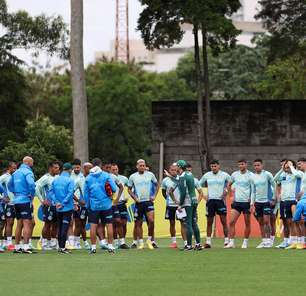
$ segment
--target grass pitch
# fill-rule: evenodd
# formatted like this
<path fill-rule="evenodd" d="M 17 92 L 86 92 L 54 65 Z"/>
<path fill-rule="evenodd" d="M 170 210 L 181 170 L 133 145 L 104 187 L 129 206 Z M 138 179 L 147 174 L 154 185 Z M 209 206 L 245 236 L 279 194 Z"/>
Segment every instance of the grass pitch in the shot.
<path fill-rule="evenodd" d="M 185 252 L 168 248 L 169 239 L 159 240 L 160 249 L 151 251 L 147 249 L 141 251 L 137 250 L 118 251 L 115 255 L 110 255 L 104 251 L 100 251 L 95 255 L 89 255 L 86 250 L 75 251 L 70 255 L 60 255 L 53 251 L 31 255 L 6 253 L 0 255 L 0 275 L 1 295 L 11 296 L 31 296 L 35 295 L 52 296 L 122 295 L 126 296 L 133 295 L 158 295 L 165 296 L 170 295 L 183 296 L 208 295 L 228 296 L 237 295 L 245 296 L 252 295 L 270 295 L 285 296 L 305 295 L 306 287 L 306 251 L 302 250 L 254 249 L 258 241 L 251 240 L 249 249 L 243 250 L 239 248 L 228 250 L 223 249 L 221 240 L 214 240 L 214 248 L 197 252 Z M 235 243 L 240 247 L 241 241 Z"/>

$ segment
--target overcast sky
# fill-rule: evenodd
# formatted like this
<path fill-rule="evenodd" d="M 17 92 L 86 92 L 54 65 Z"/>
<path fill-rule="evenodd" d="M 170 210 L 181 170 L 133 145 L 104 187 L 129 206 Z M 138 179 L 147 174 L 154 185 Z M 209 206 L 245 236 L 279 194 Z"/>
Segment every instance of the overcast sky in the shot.
<path fill-rule="evenodd" d="M 110 47 L 110 41 L 114 39 L 115 35 L 115 8 L 116 0 L 84 0 L 84 55 L 85 63 L 87 64 L 94 61 L 94 53 L 97 51 L 107 51 Z M 61 15 L 68 25 L 70 21 L 70 0 L 6 0 L 10 11 L 14 11 L 22 9 L 27 11 L 33 16 L 43 13 L 50 15 Z M 130 39 L 140 38 L 139 34 L 135 30 L 138 16 L 141 10 L 141 7 L 138 0 L 129 0 L 130 14 Z M 30 56 L 22 51 L 18 51 L 17 54 L 28 62 L 32 61 L 31 60 Z M 44 59 L 41 56 L 42 63 Z"/>

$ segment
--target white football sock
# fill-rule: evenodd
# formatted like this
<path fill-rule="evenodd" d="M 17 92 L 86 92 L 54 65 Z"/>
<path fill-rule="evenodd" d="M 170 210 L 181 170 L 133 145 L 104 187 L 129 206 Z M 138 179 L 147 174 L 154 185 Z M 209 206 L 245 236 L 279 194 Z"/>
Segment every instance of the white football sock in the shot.
<path fill-rule="evenodd" d="M 99 242 L 101 246 L 107 245 L 107 243 L 106 239 L 101 239 L 103 240 L 99 240 L 101 241 Z"/>
<path fill-rule="evenodd" d="M 12 245 L 12 237 L 7 237 L 7 243 L 8 245 Z"/>
<path fill-rule="evenodd" d="M 74 244 L 74 236 L 69 236 L 68 239 L 70 245 L 73 246 Z"/>

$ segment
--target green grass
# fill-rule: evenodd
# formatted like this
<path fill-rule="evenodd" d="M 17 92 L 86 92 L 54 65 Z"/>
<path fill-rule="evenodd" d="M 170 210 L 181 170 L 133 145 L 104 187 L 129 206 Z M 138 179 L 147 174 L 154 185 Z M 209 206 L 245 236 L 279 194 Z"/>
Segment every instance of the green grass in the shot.
<path fill-rule="evenodd" d="M 159 241 L 161 248 L 157 250 L 138 250 L 118 251 L 114 256 L 99 250 L 96 255 L 90 255 L 85 251 L 74 251 L 72 255 L 59 255 L 55 251 L 30 255 L 23 255 L 8 253 L 0 254 L 0 283 L 1 295 L 25 296 L 42 295 L 46 296 L 73 295 L 91 296 L 100 295 L 158 295 L 162 296 L 173 295 L 212 295 L 225 296 L 239 295 L 243 296 L 254 295 L 270 295 L 285 296 L 305 295 L 306 287 L 306 252 L 295 250 L 290 251 L 273 249 L 255 249 L 257 241 L 251 241 L 249 249 L 244 250 L 240 249 L 226 250 L 222 249 L 222 240 L 214 240 L 214 248 L 197 252 L 184 252 L 167 248 L 169 240 L 164 239 Z"/>

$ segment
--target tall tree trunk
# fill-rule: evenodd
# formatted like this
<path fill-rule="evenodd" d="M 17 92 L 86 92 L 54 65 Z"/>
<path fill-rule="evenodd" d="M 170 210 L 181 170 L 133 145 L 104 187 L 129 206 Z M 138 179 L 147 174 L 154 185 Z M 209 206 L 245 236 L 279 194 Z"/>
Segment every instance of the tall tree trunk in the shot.
<path fill-rule="evenodd" d="M 72 97 L 73 101 L 73 130 L 74 152 L 74 157 L 81 159 L 81 162 L 88 161 L 88 125 L 87 102 L 85 80 L 83 49 L 83 0 L 71 0 L 71 33 L 70 52 L 71 74 Z"/>
<path fill-rule="evenodd" d="M 200 55 L 200 51 L 198 34 L 199 28 L 195 23 L 193 30 L 194 38 L 194 57 L 196 77 L 197 91 L 197 103 L 198 125 L 198 148 L 201 166 L 202 174 L 205 170 L 206 165 L 205 160 L 206 151 L 205 138 L 204 132 L 205 130 L 204 124 L 203 103 L 203 94 L 204 96 L 203 90 L 202 71 Z"/>
<path fill-rule="evenodd" d="M 203 58 L 203 71 L 204 95 L 203 100 L 204 98 L 204 132 L 206 151 L 205 159 L 206 167 L 207 171 L 209 169 L 210 161 L 211 161 L 213 157 L 210 144 L 210 119 L 211 115 L 210 100 L 210 88 L 209 79 L 208 56 L 208 51 L 207 32 L 205 29 L 204 25 L 202 23 L 202 44 L 203 48 L 202 52 Z"/>

